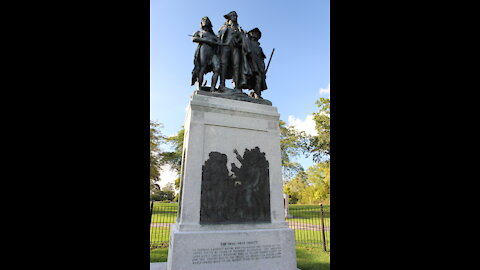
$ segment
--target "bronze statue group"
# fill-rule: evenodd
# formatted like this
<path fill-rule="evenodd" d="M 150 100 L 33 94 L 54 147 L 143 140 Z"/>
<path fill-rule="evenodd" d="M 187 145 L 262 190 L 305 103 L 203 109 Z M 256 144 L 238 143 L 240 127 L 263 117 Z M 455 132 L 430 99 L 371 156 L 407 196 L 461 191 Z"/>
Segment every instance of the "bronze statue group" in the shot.
<path fill-rule="evenodd" d="M 248 89 L 253 90 L 249 96 L 261 99 L 261 92 L 267 89 L 266 80 L 266 72 L 264 60 L 266 57 L 258 41 L 261 37 L 261 32 L 257 27 L 247 32 L 238 25 L 236 12 L 233 11 L 223 16 L 226 20 L 218 32 L 218 37 L 213 31 L 211 22 L 208 17 L 203 17 L 200 25 L 201 30 L 195 32 L 192 36 L 192 41 L 198 43 L 194 59 L 194 68 L 192 72 L 192 80 L 191 85 L 197 84 L 197 90 L 201 90 L 215 92 L 243 93 L 241 89 Z M 211 86 L 207 87 L 204 81 L 204 75 L 209 72 L 213 72 Z M 232 79 L 233 89 L 226 87 L 225 83 L 226 79 Z M 215 87 L 220 76 L 219 88 Z"/>

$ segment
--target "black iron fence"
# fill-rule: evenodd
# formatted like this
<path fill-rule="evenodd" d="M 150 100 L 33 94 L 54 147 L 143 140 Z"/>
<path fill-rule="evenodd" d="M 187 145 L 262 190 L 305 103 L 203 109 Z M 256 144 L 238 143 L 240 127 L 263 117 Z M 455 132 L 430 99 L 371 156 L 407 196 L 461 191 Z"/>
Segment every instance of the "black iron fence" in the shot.
<path fill-rule="evenodd" d="M 150 202 L 150 212 L 151 216 L 150 227 L 150 249 L 159 248 L 167 248 L 169 243 L 170 226 L 174 223 L 177 215 L 177 204 L 173 204 L 157 202 Z"/>
<path fill-rule="evenodd" d="M 288 214 L 286 220 L 291 228 L 295 230 L 296 245 L 315 246 L 320 247 L 325 251 L 330 251 L 330 205 L 289 205 Z"/>
<path fill-rule="evenodd" d="M 330 205 L 289 205 L 286 220 L 290 228 L 295 230 L 296 245 L 307 246 L 313 246 L 320 247 L 326 251 L 330 251 Z M 168 248 L 169 241 L 170 227 L 175 221 L 177 214 L 177 204 L 171 203 L 151 202 L 150 207 L 151 218 L 150 231 L 150 249 L 163 248 Z"/>

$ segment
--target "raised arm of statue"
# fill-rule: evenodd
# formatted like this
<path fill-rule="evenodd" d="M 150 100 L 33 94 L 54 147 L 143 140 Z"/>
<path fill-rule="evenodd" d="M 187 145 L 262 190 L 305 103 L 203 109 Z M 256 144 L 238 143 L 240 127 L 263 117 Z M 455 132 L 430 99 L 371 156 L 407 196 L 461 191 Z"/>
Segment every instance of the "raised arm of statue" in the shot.
<path fill-rule="evenodd" d="M 243 162 L 243 158 L 240 156 L 237 150 L 238 149 L 234 149 L 234 151 L 233 151 L 236 155 L 237 160 L 238 160 L 242 163 Z"/>
<path fill-rule="evenodd" d="M 212 39 L 207 39 L 203 37 L 200 31 L 196 31 L 192 36 L 192 42 L 199 43 L 206 43 L 210 45 L 217 45 L 215 41 L 210 40 Z"/>
<path fill-rule="evenodd" d="M 192 37 L 192 41 L 198 43 L 206 43 L 213 46 L 219 45 L 221 44 L 215 41 L 199 37 Z"/>

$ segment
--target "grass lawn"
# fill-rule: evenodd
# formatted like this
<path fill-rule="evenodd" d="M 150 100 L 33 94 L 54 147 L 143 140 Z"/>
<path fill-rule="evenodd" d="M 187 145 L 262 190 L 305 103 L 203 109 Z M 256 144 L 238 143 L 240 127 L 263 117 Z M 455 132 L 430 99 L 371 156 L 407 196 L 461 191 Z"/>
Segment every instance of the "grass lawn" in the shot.
<path fill-rule="evenodd" d="M 321 248 L 311 247 L 305 247 L 297 245 L 296 249 L 297 263 L 297 267 L 301 270 L 326 270 L 330 269 L 330 253 L 324 252 Z"/>
<path fill-rule="evenodd" d="M 330 269 L 330 257 L 329 253 L 324 252 L 319 248 L 306 247 L 302 246 L 296 246 L 297 263 L 297 267 L 301 270 L 326 270 Z M 160 249 L 151 250 L 150 255 L 150 262 L 166 262 L 168 255 L 168 248 L 164 248 Z"/>

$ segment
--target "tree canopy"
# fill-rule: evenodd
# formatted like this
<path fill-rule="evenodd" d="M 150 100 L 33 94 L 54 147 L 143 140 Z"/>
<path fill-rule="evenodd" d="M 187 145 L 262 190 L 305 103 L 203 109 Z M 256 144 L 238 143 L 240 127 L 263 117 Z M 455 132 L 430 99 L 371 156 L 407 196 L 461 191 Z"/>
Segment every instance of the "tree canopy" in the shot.
<path fill-rule="evenodd" d="M 161 180 L 161 166 L 168 164 L 174 170 L 178 173 L 180 169 L 181 163 L 183 144 L 184 128 L 182 127 L 180 131 L 174 136 L 166 137 L 161 133 L 160 129 L 163 125 L 154 121 L 150 121 L 150 188 L 152 196 L 157 200 L 165 200 L 174 198 L 174 187 L 178 188 L 179 182 L 179 178 L 175 181 L 175 185 L 168 183 L 162 190 L 157 182 Z M 163 151 L 161 146 L 169 144 L 173 146 L 173 151 Z"/>
<path fill-rule="evenodd" d="M 172 147 L 173 145 L 173 151 L 167 152 L 163 152 L 161 156 L 162 159 L 165 164 L 169 164 L 173 170 L 174 170 L 178 173 L 180 172 L 182 155 L 183 148 L 184 134 L 184 127 L 182 126 L 179 132 L 175 135 L 168 137 L 165 139 L 166 143 L 171 145 Z"/>
<path fill-rule="evenodd" d="M 308 143 L 304 145 L 305 150 L 313 154 L 313 158 L 315 162 L 319 162 L 323 160 L 329 160 L 330 156 L 330 98 L 320 98 L 316 103 L 320 111 L 313 113 L 313 118 L 315 122 L 316 126 L 317 136 L 309 136 Z"/>
<path fill-rule="evenodd" d="M 292 161 L 292 159 L 299 156 L 302 152 L 302 145 L 306 143 L 304 141 L 306 136 L 304 132 L 300 132 L 296 130 L 291 126 L 287 126 L 285 122 L 279 119 L 280 137 L 281 158 L 282 164 L 282 171 L 284 178 L 290 178 L 299 172 L 303 171 L 303 167 L 297 162 Z"/>
<path fill-rule="evenodd" d="M 328 204 L 330 203 L 330 163 L 327 161 L 313 164 L 306 172 L 300 171 L 291 181 L 287 181 L 284 186 L 284 191 L 289 197 L 290 203 L 313 204 L 323 203 Z"/>
<path fill-rule="evenodd" d="M 150 121 L 150 190 L 153 191 L 161 188 L 155 183 L 160 180 L 160 167 L 163 163 L 161 156 L 161 145 L 165 142 L 165 138 L 162 134 L 160 130 L 163 126 L 162 124 L 154 121 Z"/>

